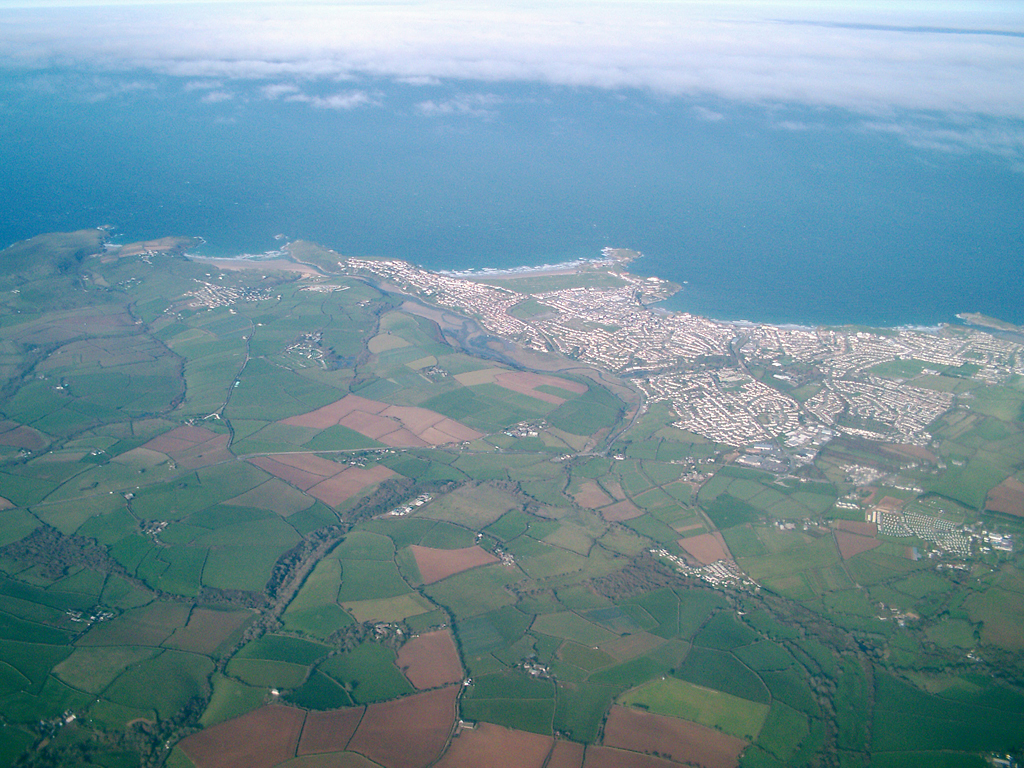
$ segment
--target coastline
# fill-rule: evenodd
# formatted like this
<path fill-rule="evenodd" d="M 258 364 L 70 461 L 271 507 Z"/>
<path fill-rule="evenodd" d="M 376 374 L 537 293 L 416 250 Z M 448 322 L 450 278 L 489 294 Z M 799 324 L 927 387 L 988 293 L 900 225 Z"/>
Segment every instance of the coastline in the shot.
<path fill-rule="evenodd" d="M 450 278 L 480 281 L 570 275 L 625 266 L 644 255 L 638 251 L 605 247 L 600 257 L 582 258 L 560 262 L 502 268 L 486 267 L 463 270 L 442 270 L 417 264 L 419 268 Z M 306 275 L 325 275 L 309 264 L 291 259 L 287 243 L 280 248 L 260 253 L 242 253 L 231 257 L 207 256 L 191 253 L 183 254 L 189 259 L 228 269 L 260 268 L 277 271 L 294 271 Z M 898 331 L 902 330 L 936 334 L 951 326 L 961 325 L 979 327 L 990 332 L 1012 332 L 1004 329 L 1017 327 L 1003 321 L 971 313 L 959 313 L 952 321 L 926 324 L 904 323 L 889 325 L 865 325 L 863 327 Z M 785 330 L 814 331 L 824 327 L 850 327 L 864 325 L 856 321 L 841 323 L 824 323 L 756 321 L 744 318 L 722 318 L 706 312 L 698 312 L 655 305 L 649 307 L 654 311 L 667 314 L 683 313 L 696 315 L 721 323 L 741 328 L 745 327 L 772 326 Z M 974 322 L 974 317 L 985 317 L 984 322 Z M 206 243 L 200 237 L 199 245 Z"/>
<path fill-rule="evenodd" d="M 642 257 L 642 253 L 633 250 L 604 247 L 601 257 L 583 258 L 568 261 L 535 265 L 523 265 L 506 268 L 487 267 L 464 270 L 432 270 L 422 265 L 417 266 L 447 277 L 466 279 L 474 279 L 498 277 L 511 277 L 545 275 L 574 274 L 589 268 L 612 267 L 619 264 L 623 265 Z"/>
<path fill-rule="evenodd" d="M 304 275 L 320 276 L 324 274 L 312 266 L 283 258 L 205 257 L 192 254 L 185 254 L 187 258 L 198 263 L 207 264 L 229 270 L 260 269 L 268 271 L 287 271 L 298 272 Z"/>
<path fill-rule="evenodd" d="M 549 274 L 574 274 L 579 272 L 585 267 L 611 266 L 616 262 L 606 259 L 579 260 L 532 266 L 526 265 L 508 268 L 495 268 L 487 267 L 464 270 L 432 270 L 422 265 L 417 266 L 447 277 L 463 279 L 475 279 L 497 277 L 520 277 Z"/>

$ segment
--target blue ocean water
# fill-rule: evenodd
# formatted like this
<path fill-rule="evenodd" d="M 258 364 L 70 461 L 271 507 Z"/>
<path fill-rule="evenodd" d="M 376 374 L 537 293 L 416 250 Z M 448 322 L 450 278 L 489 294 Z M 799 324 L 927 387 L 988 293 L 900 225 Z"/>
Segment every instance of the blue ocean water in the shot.
<path fill-rule="evenodd" d="M 895 133 L 869 130 L 861 118 L 829 110 L 751 106 L 545 86 L 361 84 L 377 103 L 350 110 L 317 109 L 308 103 L 262 98 L 259 83 L 232 83 L 232 98 L 205 102 L 181 80 L 146 75 L 148 86 L 99 96 L 85 87 L 51 86 L 79 82 L 73 72 L 5 72 L 0 79 L 0 246 L 41 232 L 111 224 L 126 240 L 185 233 L 204 236 L 210 256 L 273 249 L 276 234 L 318 241 L 345 254 L 398 257 L 435 269 L 499 268 L 597 256 L 604 246 L 635 248 L 646 255 L 630 269 L 687 284 L 668 305 L 717 318 L 804 324 L 929 324 L 952 321 L 957 312 L 976 311 L 1024 324 L 1024 175 L 1001 156 L 911 146 Z M 476 106 L 423 112 L 423 101 Z M 485 93 L 488 98 L 466 101 L 466 93 Z"/>

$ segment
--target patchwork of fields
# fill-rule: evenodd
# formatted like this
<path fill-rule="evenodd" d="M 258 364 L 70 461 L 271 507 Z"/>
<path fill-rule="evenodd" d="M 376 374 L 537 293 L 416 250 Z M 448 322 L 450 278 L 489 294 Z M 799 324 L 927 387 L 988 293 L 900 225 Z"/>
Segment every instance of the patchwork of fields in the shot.
<path fill-rule="evenodd" d="M 681 429 L 667 404 L 644 405 L 637 393 L 568 358 L 507 356 L 499 340 L 438 323 L 359 276 L 219 269 L 140 245 L 113 259 L 90 233 L 72 233 L 87 251 L 78 273 L 31 281 L 1 273 L 0 323 L 0 577 L 0 765 L 335 766 L 402 768 L 524 765 L 538 768 L 930 765 L 967 766 L 1023 747 L 1024 577 L 1013 537 L 1024 533 L 1020 469 L 1024 459 L 1023 386 L 911 370 L 933 386 L 970 394 L 970 409 L 954 409 L 929 426 L 935 442 L 927 449 L 836 439 L 807 464 L 779 473 L 742 465 L 740 451 Z M 895 537 L 870 519 L 883 511 L 963 527 L 986 546 L 957 559 L 917 536 Z M 573 280 L 604 285 L 615 275 L 583 272 Z M 718 567 L 744 573 L 747 582 L 709 576 Z"/>

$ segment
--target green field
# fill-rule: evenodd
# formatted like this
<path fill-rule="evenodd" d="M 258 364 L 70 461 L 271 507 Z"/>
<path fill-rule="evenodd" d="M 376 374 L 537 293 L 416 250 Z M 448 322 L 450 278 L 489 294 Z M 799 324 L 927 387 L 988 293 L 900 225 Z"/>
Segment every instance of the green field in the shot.
<path fill-rule="evenodd" d="M 408 593 L 396 597 L 372 600 L 347 602 L 342 605 L 358 622 L 371 621 L 396 622 L 433 610 L 433 605 L 423 597 L 415 593 Z"/>
<path fill-rule="evenodd" d="M 713 375 L 741 367 L 797 404 L 801 427 L 819 428 L 819 397 L 883 383 L 914 398 L 952 397 L 952 407 L 904 445 L 843 433 L 845 424 L 890 429 L 844 406 L 825 445 L 779 445 L 808 457 L 777 473 L 739 465 L 751 447 L 720 444 L 677 426 L 687 405 L 659 399 L 658 370 L 593 368 L 594 349 L 566 348 L 551 328 L 563 320 L 599 340 L 618 327 L 554 313 L 536 291 L 623 286 L 635 278 L 600 270 L 497 280 L 512 291 L 510 316 L 533 324 L 546 351 L 526 352 L 478 316 L 483 336 L 450 303 L 437 313 L 422 286 L 404 286 L 419 299 L 374 288 L 368 272 L 337 273 L 340 255 L 309 243 L 288 243 L 292 255 L 329 273 L 315 276 L 269 269 L 227 271 L 171 253 L 103 251 L 100 230 L 36 238 L 7 251 L 0 275 L 0 493 L 0 722 L 0 764 L 140 766 L 165 760 L 165 746 L 276 700 L 309 712 L 387 702 L 417 693 L 395 662 L 413 636 L 445 628 L 472 683 L 461 688 L 456 716 L 587 744 L 600 743 L 604 719 L 614 703 L 696 722 L 751 741 L 740 766 L 977 765 L 978 756 L 1020 750 L 1024 699 L 1013 683 L 1013 658 L 1024 648 L 1021 520 L 987 512 L 1024 463 L 1024 380 L 1012 373 L 1021 352 L 1004 339 L 953 326 L 924 337 L 906 329 L 840 328 L 773 336 L 772 327 L 722 326 L 745 343 L 664 364 L 668 376 Z M 938 554 L 930 541 L 882 536 L 881 547 L 842 559 L 833 520 L 858 521 L 887 495 L 920 514 L 1014 537 L 1014 551 L 972 549 L 969 558 Z M 660 547 L 695 564 L 681 543 L 717 528 L 749 583 L 713 583 L 648 551 Z M 343 462 L 398 473 L 332 508 L 307 492 Z M 430 548 L 443 558 L 474 545 L 505 558 L 425 585 L 411 545 Z M 933 344 L 963 358 L 951 365 L 872 351 L 867 368 L 848 368 L 840 387 L 830 366 L 862 343 L 876 351 Z M 292 757 L 286 764 L 369 763 L 352 752 Z M 453 419 L 484 434 L 462 443 L 438 417 Z M 254 454 L 273 454 L 285 469 L 273 477 L 253 464 Z M 423 494 L 431 498 L 404 516 L 384 515 Z M 181 747 L 168 751 L 168 766 L 190 766 Z M 401 744 L 405 723 L 394 723 L 384 736 Z M 553 381 L 528 389 L 533 367 Z M 288 420 L 328 405 L 325 417 Z M 532 678 L 523 664 L 548 668 Z"/>
<path fill-rule="evenodd" d="M 334 632 L 352 623 L 353 618 L 339 606 L 331 603 L 319 605 L 300 610 L 287 612 L 283 618 L 283 625 L 285 629 L 320 639 L 325 639 Z"/>
<path fill-rule="evenodd" d="M 757 639 L 757 633 L 740 622 L 736 617 L 724 612 L 716 615 L 709 620 L 694 639 L 695 644 L 706 647 L 727 650 L 731 650 L 748 644 Z"/>
<path fill-rule="evenodd" d="M 87 648 L 76 649 L 71 656 L 53 669 L 53 674 L 71 686 L 91 693 L 100 694 L 117 677 L 136 664 L 154 657 L 160 652 L 156 649 L 137 646 L 115 647 Z"/>
<path fill-rule="evenodd" d="M 351 531 L 335 549 L 332 554 L 332 558 L 343 560 L 379 560 L 384 561 L 393 559 L 395 551 L 394 543 L 387 536 L 361 531 Z"/>
<path fill-rule="evenodd" d="M 794 664 L 794 658 L 783 647 L 768 640 L 761 640 L 750 645 L 735 649 L 732 653 L 750 669 L 757 671 L 780 670 L 786 669 Z"/>
<path fill-rule="evenodd" d="M 394 665 L 395 655 L 393 651 L 379 644 L 368 642 L 360 645 L 351 652 L 335 655 L 319 666 L 319 671 L 348 691 L 355 702 L 366 703 L 393 698 L 413 692 L 412 687 Z"/>
<path fill-rule="evenodd" d="M 359 600 L 397 597 L 410 591 L 410 587 L 402 578 L 394 561 L 362 560 L 348 560 L 342 564 L 342 581 L 337 600 L 344 603 Z"/>
<path fill-rule="evenodd" d="M 507 584 L 520 580 L 523 576 L 514 572 L 509 572 L 500 565 L 493 565 L 465 572 L 424 588 L 424 592 L 435 602 L 450 609 L 457 619 L 466 618 L 493 610 L 516 602 L 514 597 L 505 588 Z"/>
<path fill-rule="evenodd" d="M 809 721 L 806 716 L 780 702 L 774 702 L 771 707 L 767 718 L 757 740 L 757 744 L 785 762 L 792 759 L 801 743 L 810 733 Z"/>
<path fill-rule="evenodd" d="M 574 740 L 591 744 L 596 738 L 602 721 L 620 689 L 615 687 L 586 683 L 567 683 L 559 687 L 554 718 L 554 728 L 567 734 Z"/>
<path fill-rule="evenodd" d="M 193 697 L 200 694 L 206 679 L 214 669 L 212 662 L 205 657 L 168 650 L 151 659 L 140 660 L 121 674 L 104 693 L 105 697 L 117 704 L 142 709 L 151 707 L 155 709 L 159 717 L 165 718 L 175 714 Z"/>
<path fill-rule="evenodd" d="M 531 678 L 520 672 L 506 674 L 484 675 L 476 678 L 462 702 L 463 718 L 481 719 L 511 728 L 545 734 L 551 733 L 551 720 L 553 715 L 555 690 L 551 681 Z"/>
<path fill-rule="evenodd" d="M 618 698 L 620 703 L 653 713 L 690 720 L 745 739 L 754 739 L 768 716 L 769 707 L 672 678 L 653 681 Z"/>
<path fill-rule="evenodd" d="M 555 613 L 537 617 L 533 627 L 535 631 L 572 641 L 587 646 L 598 646 L 613 639 L 616 635 L 608 630 L 584 619 L 573 613 Z"/>
<path fill-rule="evenodd" d="M 427 518 L 451 522 L 477 529 L 481 529 L 498 520 L 506 511 L 518 509 L 522 502 L 506 491 L 484 484 L 469 484 L 435 501 L 423 508 L 419 515 Z"/>
<path fill-rule="evenodd" d="M 221 589 L 234 590 L 262 591 L 267 583 L 277 560 L 289 547 L 282 544 L 277 546 L 225 546 L 210 550 L 203 572 L 202 581 L 205 586 Z"/>
<path fill-rule="evenodd" d="M 985 748 L 981 745 L 994 744 L 1001 752 L 1019 748 L 1020 734 L 1021 699 L 1018 695 L 1012 709 L 993 709 L 929 695 L 887 674 L 878 674 L 875 683 L 876 704 L 872 731 L 874 748 L 883 752 L 946 750 L 958 752 L 975 752 Z"/>
<path fill-rule="evenodd" d="M 95 624 L 91 630 L 79 641 L 80 645 L 100 646 L 117 645 L 144 645 L 157 646 L 161 644 L 177 629 L 186 625 L 189 614 L 189 606 L 183 603 L 163 602 L 156 602 L 149 605 L 126 612 L 111 621 Z"/>
<path fill-rule="evenodd" d="M 311 710 L 329 710 L 353 705 L 353 699 L 344 686 L 340 684 L 326 674 L 314 670 L 302 686 L 289 694 L 285 699 L 296 706 Z"/>
<path fill-rule="evenodd" d="M 674 674 L 680 678 L 706 688 L 713 688 L 729 694 L 760 703 L 767 704 L 771 699 L 769 691 L 757 674 L 749 669 L 735 656 L 726 652 L 703 648 L 695 645 L 685 660 L 676 670 Z"/>
<path fill-rule="evenodd" d="M 283 689 L 296 688 L 302 685 L 309 672 L 308 666 L 280 661 L 246 658 L 233 658 L 225 669 L 228 675 L 249 686 L 264 690 L 271 688 Z"/>
<path fill-rule="evenodd" d="M 589 682 L 617 687 L 621 690 L 633 688 L 646 682 L 667 676 L 682 663 L 689 650 L 688 644 L 678 640 L 670 640 L 652 651 L 609 668 L 598 671 L 589 676 Z"/>
<path fill-rule="evenodd" d="M 328 646 L 305 640 L 282 635 L 268 634 L 244 646 L 237 655 L 237 659 L 262 659 L 272 661 L 293 663 L 306 666 L 314 663 L 324 657 L 331 650 Z"/>
<path fill-rule="evenodd" d="M 216 672 L 212 677 L 212 690 L 210 702 L 203 714 L 201 724 L 205 727 L 227 720 L 256 708 L 262 703 L 265 696 L 265 691 L 251 687 Z"/>
<path fill-rule="evenodd" d="M 285 620 L 302 612 L 331 604 L 336 602 L 341 582 L 342 568 L 341 562 L 336 559 L 325 559 L 317 564 L 298 593 L 289 605 L 284 615 Z"/>
<path fill-rule="evenodd" d="M 462 707 L 462 718 L 473 721 L 480 720 L 496 724 L 508 728 L 547 735 L 551 734 L 551 725 L 555 703 L 551 700 L 537 700 L 492 699 L 482 700 L 474 699 L 465 701 Z"/>
<path fill-rule="evenodd" d="M 679 634 L 684 637 L 694 637 L 697 632 L 709 619 L 714 610 L 724 608 L 726 603 L 722 596 L 710 590 L 694 589 L 678 591 L 679 606 L 678 610 Z"/>
<path fill-rule="evenodd" d="M 591 272 L 587 271 L 574 274 L 501 277 L 485 277 L 479 281 L 525 294 L 536 294 L 565 288 L 588 287 L 617 287 L 623 284 L 622 279 L 612 274 L 598 271 Z"/>

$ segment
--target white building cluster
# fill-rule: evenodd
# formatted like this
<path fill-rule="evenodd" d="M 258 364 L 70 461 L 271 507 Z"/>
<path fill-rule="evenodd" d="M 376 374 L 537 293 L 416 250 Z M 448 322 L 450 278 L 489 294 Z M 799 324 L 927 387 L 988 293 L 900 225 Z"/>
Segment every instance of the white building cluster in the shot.
<path fill-rule="evenodd" d="M 788 446 L 813 445 L 802 439 L 803 434 L 823 434 L 823 428 L 868 439 L 920 446 L 930 443 L 928 425 L 958 403 L 955 395 L 889 375 L 879 376 L 875 366 L 905 360 L 906 379 L 957 369 L 957 375 L 998 383 L 1024 371 L 1024 347 L 979 331 L 963 329 L 861 331 L 853 329 L 787 327 L 720 322 L 683 313 L 653 311 L 644 303 L 668 296 L 665 282 L 615 273 L 625 284 L 613 288 L 577 287 L 536 294 L 533 299 L 551 310 L 522 321 L 509 311 L 526 298 L 523 294 L 457 277 L 433 273 L 396 260 L 352 259 L 344 263 L 348 269 L 368 272 L 438 303 L 473 315 L 487 332 L 539 349 L 552 348 L 572 357 L 630 377 L 651 401 L 668 401 L 679 418 L 675 425 L 721 443 L 740 446 L 776 438 Z M 771 373 L 760 382 L 750 374 L 755 367 Z M 802 402 L 788 393 L 805 386 Z"/>
<path fill-rule="evenodd" d="M 427 271 L 398 260 L 373 260 L 350 258 L 344 263 L 348 268 L 358 271 L 366 271 L 406 289 L 410 289 L 428 298 L 433 303 L 454 308 L 477 319 L 482 327 L 491 333 L 507 337 L 531 345 L 535 334 L 529 325 L 508 314 L 508 310 L 523 299 L 522 294 L 465 279 L 451 277 Z"/>
<path fill-rule="evenodd" d="M 974 535 L 960 526 L 950 521 L 914 512 L 894 513 L 875 510 L 871 517 L 878 525 L 880 534 L 895 537 L 916 537 L 936 544 L 939 549 L 956 557 L 968 558 L 971 554 L 971 543 Z"/>
<path fill-rule="evenodd" d="M 633 381 L 645 391 L 649 401 L 665 400 L 671 402 L 679 418 L 674 426 L 694 432 L 717 442 L 733 445 L 743 445 L 791 433 L 795 435 L 799 428 L 797 404 L 790 398 L 744 374 L 734 371 L 724 370 L 716 372 L 704 372 L 688 375 L 682 373 L 664 374 Z"/>
<path fill-rule="evenodd" d="M 252 302 L 265 300 L 271 298 L 270 292 L 265 289 L 242 288 L 219 285 L 197 280 L 201 287 L 194 291 L 186 292 L 184 297 L 191 297 L 186 306 L 190 308 L 205 308 L 210 309 L 229 306 L 244 301 Z"/>
<path fill-rule="evenodd" d="M 691 566 L 681 557 L 674 555 L 662 548 L 648 550 L 651 554 L 672 564 L 679 573 L 694 578 L 700 579 L 716 587 L 743 586 L 754 587 L 758 585 L 744 574 L 733 560 L 724 559 L 702 566 Z"/>

